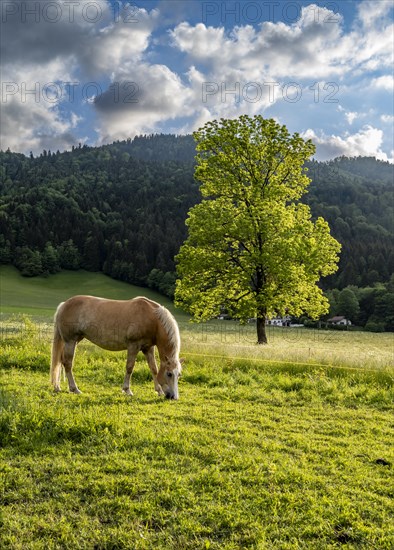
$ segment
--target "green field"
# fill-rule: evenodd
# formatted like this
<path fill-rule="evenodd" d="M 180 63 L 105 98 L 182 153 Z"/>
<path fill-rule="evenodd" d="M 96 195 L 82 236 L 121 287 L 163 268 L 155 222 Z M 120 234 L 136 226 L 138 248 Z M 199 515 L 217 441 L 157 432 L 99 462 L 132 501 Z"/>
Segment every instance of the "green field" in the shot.
<path fill-rule="evenodd" d="M 167 298 L 149 289 L 127 284 L 110 278 L 101 273 L 95 273 L 83 271 L 66 271 L 47 277 L 36 277 L 30 278 L 22 277 L 16 269 L 10 266 L 0 266 L 0 312 L 4 314 L 17 313 L 24 313 L 43 318 L 52 318 L 58 304 L 70 297 L 77 294 L 86 294 L 115 299 L 130 299 L 140 295 L 146 296 L 161 303 L 173 310 L 172 302 Z"/>
<path fill-rule="evenodd" d="M 174 307 L 169 299 L 149 289 L 135 286 L 112 279 L 100 273 L 93 273 L 82 271 L 75 272 L 71 271 L 60 273 L 47 278 L 41 277 L 28 278 L 22 277 L 16 269 L 10 266 L 0 266 L 0 318 L 6 319 L 13 314 L 27 314 L 42 324 L 42 331 L 50 336 L 53 316 L 57 306 L 60 302 L 76 294 L 86 294 L 117 299 L 129 299 L 139 295 L 144 295 L 163 304 L 175 314 L 181 329 L 184 354 L 205 357 L 212 355 L 222 357 L 242 357 L 248 360 L 287 362 L 317 365 L 331 365 L 365 369 L 392 368 L 394 344 L 392 333 L 345 332 L 267 327 L 269 345 L 264 347 L 253 345 L 256 340 L 255 329 L 253 325 L 242 326 L 235 322 L 217 321 L 196 325 L 189 322 L 189 316 Z"/>
<path fill-rule="evenodd" d="M 85 293 L 124 298 L 137 290 L 95 273 L 64 273 L 45 279 L 21 279 L 10 268 L 2 269 L 1 305 L 3 314 L 0 351 L 1 403 L 0 430 L 0 548 L 11 549 L 269 549 L 324 549 L 329 548 L 392 549 L 394 540 L 394 454 L 392 339 L 390 334 L 344 333 L 276 329 L 269 333 L 270 344 L 263 348 L 253 344 L 253 326 L 241 327 L 233 322 L 190 326 L 179 312 L 183 354 L 188 358 L 180 384 L 180 401 L 165 401 L 155 395 L 149 370 L 140 356 L 132 379 L 133 399 L 120 393 L 126 354 L 105 352 L 88 343 L 81 343 L 76 354 L 75 376 L 83 395 L 54 394 L 49 386 L 50 320 L 57 303 L 72 294 Z M 34 321 L 8 314 L 32 312 Z"/>

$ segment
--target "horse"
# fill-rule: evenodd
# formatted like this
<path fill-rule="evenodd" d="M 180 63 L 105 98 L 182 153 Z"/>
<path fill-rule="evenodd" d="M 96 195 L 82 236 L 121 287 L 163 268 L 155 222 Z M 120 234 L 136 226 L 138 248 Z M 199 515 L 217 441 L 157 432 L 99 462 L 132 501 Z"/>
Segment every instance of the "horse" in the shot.
<path fill-rule="evenodd" d="M 169 399 L 179 399 L 178 382 L 182 369 L 183 359 L 179 359 L 180 341 L 179 329 L 176 320 L 165 307 L 145 297 L 139 297 L 129 300 L 114 300 L 84 295 L 79 295 L 70 298 L 58 306 L 55 314 L 50 373 L 55 393 L 61 391 L 60 386 L 61 365 L 64 366 L 70 392 L 77 394 L 81 393 L 76 384 L 72 373 L 75 350 L 78 343 L 85 338 L 101 348 L 112 351 L 127 350 L 126 370 L 122 391 L 129 396 L 133 395 L 130 389 L 130 378 L 134 368 L 136 357 L 140 350 L 144 353 L 152 374 L 155 391 Z M 160 369 L 157 368 L 154 351 L 156 345 L 160 360 Z"/>

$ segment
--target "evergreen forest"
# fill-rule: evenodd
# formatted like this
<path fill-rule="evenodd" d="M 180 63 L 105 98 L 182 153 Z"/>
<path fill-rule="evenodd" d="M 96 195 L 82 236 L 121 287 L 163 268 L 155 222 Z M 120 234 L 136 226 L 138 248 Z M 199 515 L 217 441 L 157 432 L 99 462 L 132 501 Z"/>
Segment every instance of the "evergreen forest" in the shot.
<path fill-rule="evenodd" d="M 200 201 L 199 185 L 194 178 L 194 141 L 192 136 L 161 135 L 138 137 L 99 147 L 79 146 L 65 152 L 44 151 L 37 157 L 4 151 L 0 151 L 0 263 L 15 265 L 24 276 L 48 275 L 63 269 L 101 271 L 114 278 L 157 290 L 172 297 L 176 278 L 174 258 L 186 237 L 185 218 L 190 207 Z M 310 205 L 313 217 L 322 216 L 329 222 L 333 236 L 343 244 L 338 273 L 320 281 L 332 305 L 329 316 L 344 315 L 355 324 L 374 331 L 394 330 L 393 165 L 368 157 L 340 158 L 326 162 L 310 161 L 307 166 L 311 184 L 303 200 Z"/>

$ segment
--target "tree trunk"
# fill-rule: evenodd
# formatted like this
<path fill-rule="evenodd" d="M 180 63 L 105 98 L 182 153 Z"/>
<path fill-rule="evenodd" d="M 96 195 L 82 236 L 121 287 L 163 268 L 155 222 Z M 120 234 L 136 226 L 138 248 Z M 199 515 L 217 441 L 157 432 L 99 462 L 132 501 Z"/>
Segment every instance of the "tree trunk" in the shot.
<path fill-rule="evenodd" d="M 257 343 L 260 344 L 266 344 L 268 343 L 266 333 L 266 317 L 265 313 L 263 313 L 259 312 L 257 318 Z"/>

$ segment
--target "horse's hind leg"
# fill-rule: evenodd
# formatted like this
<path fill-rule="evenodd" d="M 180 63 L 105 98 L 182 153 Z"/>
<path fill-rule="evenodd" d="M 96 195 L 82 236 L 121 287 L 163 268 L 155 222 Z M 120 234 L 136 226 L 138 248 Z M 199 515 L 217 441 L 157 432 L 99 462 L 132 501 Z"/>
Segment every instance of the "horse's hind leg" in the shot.
<path fill-rule="evenodd" d="M 156 362 L 154 352 L 154 346 L 152 346 L 146 351 L 144 351 L 144 353 L 153 377 L 155 391 L 160 395 L 164 395 L 162 388 L 157 379 L 158 372 L 158 368 Z"/>
<path fill-rule="evenodd" d="M 137 346 L 132 345 L 127 349 L 127 354 L 126 371 L 124 380 L 123 385 L 123 392 L 127 395 L 133 396 L 133 394 L 130 389 L 130 380 L 135 364 L 136 357 L 139 350 Z"/>
<path fill-rule="evenodd" d="M 63 363 L 68 381 L 69 387 L 69 391 L 76 394 L 80 394 L 82 392 L 78 388 L 75 382 L 72 371 L 74 355 L 77 342 L 73 341 L 74 342 L 67 342 L 64 347 L 63 354 Z"/>

